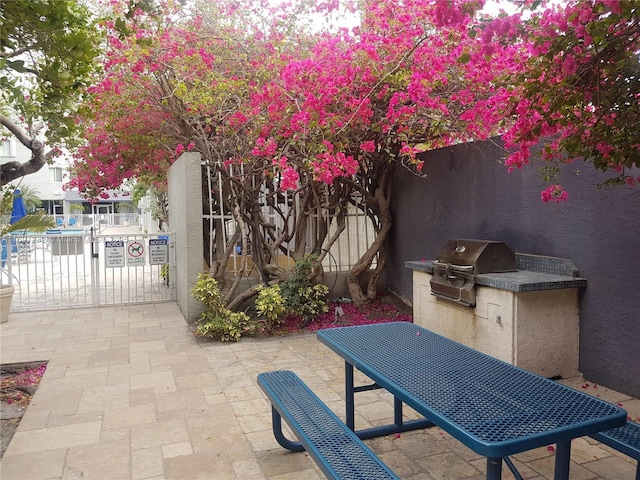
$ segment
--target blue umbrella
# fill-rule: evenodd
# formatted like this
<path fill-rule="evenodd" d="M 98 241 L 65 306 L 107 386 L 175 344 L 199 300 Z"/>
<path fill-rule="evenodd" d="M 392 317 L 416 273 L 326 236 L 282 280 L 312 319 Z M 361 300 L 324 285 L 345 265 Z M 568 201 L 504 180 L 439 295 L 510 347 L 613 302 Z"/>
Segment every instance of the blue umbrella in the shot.
<path fill-rule="evenodd" d="M 12 212 L 11 213 L 10 224 L 14 224 L 19 220 L 27 215 L 25 204 L 19 189 L 16 189 L 14 193 L 13 204 Z"/>
<path fill-rule="evenodd" d="M 10 224 L 14 224 L 27 215 L 25 204 L 19 189 L 14 190 L 13 205 L 10 220 Z M 8 258 L 7 239 L 2 239 L 0 262 L 0 266 L 4 268 L 6 264 L 6 259 Z M 18 247 L 15 238 L 11 238 L 10 243 L 12 253 L 18 253 Z"/>

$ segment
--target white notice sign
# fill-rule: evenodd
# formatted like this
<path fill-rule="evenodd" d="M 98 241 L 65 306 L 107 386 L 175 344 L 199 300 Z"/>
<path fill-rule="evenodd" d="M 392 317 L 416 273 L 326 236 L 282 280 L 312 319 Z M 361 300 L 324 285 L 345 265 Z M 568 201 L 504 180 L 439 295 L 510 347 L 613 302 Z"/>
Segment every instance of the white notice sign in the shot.
<path fill-rule="evenodd" d="M 142 240 L 134 240 L 132 241 L 128 241 L 126 250 L 127 258 L 127 266 L 145 266 L 145 248 L 144 244 Z"/>
<path fill-rule="evenodd" d="M 106 241 L 105 244 L 105 251 L 106 267 L 111 268 L 125 267 L 125 256 L 124 241 Z"/>
<path fill-rule="evenodd" d="M 159 238 L 155 239 L 149 239 L 149 265 L 163 265 L 168 263 L 168 239 L 164 238 Z"/>

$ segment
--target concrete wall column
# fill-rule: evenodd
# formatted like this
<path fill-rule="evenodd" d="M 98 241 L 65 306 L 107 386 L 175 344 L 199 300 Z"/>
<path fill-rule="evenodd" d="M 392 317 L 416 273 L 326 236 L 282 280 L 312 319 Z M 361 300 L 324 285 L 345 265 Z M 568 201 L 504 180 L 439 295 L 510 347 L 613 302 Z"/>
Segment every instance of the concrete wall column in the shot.
<path fill-rule="evenodd" d="M 168 171 L 169 216 L 169 230 L 175 232 L 176 250 L 176 293 L 178 305 L 187 322 L 192 323 L 198 319 L 203 310 L 202 304 L 194 299 L 189 293 L 197 280 L 197 275 L 203 271 L 202 197 L 201 154 L 193 152 L 182 154 Z"/>

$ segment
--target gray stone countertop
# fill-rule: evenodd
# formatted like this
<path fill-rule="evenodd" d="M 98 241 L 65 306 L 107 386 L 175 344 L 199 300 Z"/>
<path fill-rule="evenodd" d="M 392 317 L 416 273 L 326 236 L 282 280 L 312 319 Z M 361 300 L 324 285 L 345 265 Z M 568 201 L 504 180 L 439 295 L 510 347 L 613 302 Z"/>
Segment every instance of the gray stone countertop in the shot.
<path fill-rule="evenodd" d="M 569 260 L 552 257 L 537 256 L 525 254 L 515 254 L 519 270 L 514 272 L 479 274 L 475 276 L 475 284 L 516 292 L 523 292 L 572 288 L 582 288 L 587 286 L 586 278 L 579 277 L 577 269 Z M 424 260 L 420 261 L 406 261 L 404 267 L 433 274 L 433 260 Z"/>

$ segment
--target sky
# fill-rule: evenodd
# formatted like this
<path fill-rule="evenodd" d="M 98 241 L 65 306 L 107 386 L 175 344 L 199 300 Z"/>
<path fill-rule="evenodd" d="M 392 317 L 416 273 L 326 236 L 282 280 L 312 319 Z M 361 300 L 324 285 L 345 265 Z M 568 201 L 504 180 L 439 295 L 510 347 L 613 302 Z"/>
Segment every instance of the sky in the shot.
<path fill-rule="evenodd" d="M 483 12 L 493 15 L 499 13 L 500 9 L 504 9 L 507 13 L 512 14 L 516 12 L 517 8 L 511 3 L 504 0 L 487 0 L 484 7 Z"/>
<path fill-rule="evenodd" d="M 336 27 L 342 27 L 351 28 L 359 24 L 359 19 L 355 16 L 350 14 L 346 15 L 337 13 L 328 18 L 325 16 L 318 16 L 317 24 L 319 29 L 330 24 Z M 517 7 L 512 3 L 506 0 L 486 0 L 483 12 L 492 15 L 497 15 L 501 9 L 509 14 L 513 14 L 517 12 Z"/>

